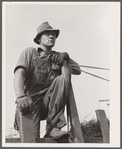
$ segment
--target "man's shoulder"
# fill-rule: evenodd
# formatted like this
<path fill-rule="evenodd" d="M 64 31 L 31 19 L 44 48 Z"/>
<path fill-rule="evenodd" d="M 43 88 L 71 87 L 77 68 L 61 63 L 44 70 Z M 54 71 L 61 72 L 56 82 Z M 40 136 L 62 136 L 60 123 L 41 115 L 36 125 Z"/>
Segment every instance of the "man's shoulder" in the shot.
<path fill-rule="evenodd" d="M 23 52 L 28 53 L 32 53 L 36 51 L 36 48 L 32 47 L 28 47 L 24 49 Z"/>
<path fill-rule="evenodd" d="M 22 55 L 28 57 L 32 56 L 35 52 L 36 54 L 36 48 L 32 47 L 28 47 L 26 48 L 22 51 Z"/>

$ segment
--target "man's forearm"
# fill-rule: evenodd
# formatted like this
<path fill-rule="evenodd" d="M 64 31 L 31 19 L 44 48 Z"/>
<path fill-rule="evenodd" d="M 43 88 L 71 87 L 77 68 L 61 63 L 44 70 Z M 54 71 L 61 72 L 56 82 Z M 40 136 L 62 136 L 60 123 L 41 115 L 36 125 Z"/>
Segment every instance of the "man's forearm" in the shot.
<path fill-rule="evenodd" d="M 69 63 L 71 64 L 72 68 L 72 74 L 78 75 L 81 74 L 81 71 L 79 66 L 72 66 L 72 64 L 74 64 L 78 65 L 78 63 L 77 63 L 73 60 L 70 58 L 69 59 Z"/>
<path fill-rule="evenodd" d="M 64 57 L 64 60 L 67 60 L 69 63 L 69 64 L 73 65 L 72 64 L 78 65 L 78 63 L 77 63 L 69 57 L 68 53 L 67 52 L 63 52 L 65 53 L 62 53 Z M 79 66 L 72 66 L 72 74 L 78 75 L 81 74 L 81 71 Z"/>
<path fill-rule="evenodd" d="M 16 97 L 17 98 L 22 96 L 25 95 L 24 86 L 25 77 L 25 73 L 24 69 L 20 68 L 15 72 L 14 81 L 14 86 Z"/>
<path fill-rule="evenodd" d="M 68 83 L 69 81 L 70 83 L 71 77 L 71 67 L 69 63 L 65 60 L 66 61 L 63 61 L 62 67 L 61 72 L 62 70 L 62 75 Z"/>

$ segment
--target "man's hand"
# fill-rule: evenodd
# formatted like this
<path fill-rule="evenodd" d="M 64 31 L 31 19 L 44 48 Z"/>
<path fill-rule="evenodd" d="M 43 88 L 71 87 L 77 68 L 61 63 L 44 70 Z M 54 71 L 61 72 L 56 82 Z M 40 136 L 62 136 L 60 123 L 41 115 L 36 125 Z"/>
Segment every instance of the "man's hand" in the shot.
<path fill-rule="evenodd" d="M 62 64 L 63 61 L 66 60 L 68 61 L 69 57 L 68 53 L 64 53 L 56 52 L 52 55 L 52 62 L 59 65 Z"/>
<path fill-rule="evenodd" d="M 31 98 L 27 96 L 23 96 L 25 97 L 17 98 L 17 106 L 20 111 L 22 114 L 26 114 L 30 113 L 33 109 L 34 108 L 34 104 Z"/>

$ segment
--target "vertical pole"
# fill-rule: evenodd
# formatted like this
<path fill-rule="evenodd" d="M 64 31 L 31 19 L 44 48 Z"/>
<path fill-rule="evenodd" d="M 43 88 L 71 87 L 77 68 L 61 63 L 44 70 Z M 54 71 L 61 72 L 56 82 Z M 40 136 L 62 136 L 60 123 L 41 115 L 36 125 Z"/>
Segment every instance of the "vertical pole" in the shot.
<path fill-rule="evenodd" d="M 68 109 L 68 114 L 70 118 L 71 127 L 73 138 L 74 136 L 74 143 L 84 143 L 83 134 L 82 136 L 81 125 L 79 119 L 76 105 L 74 96 L 72 86 L 72 84 L 70 88 L 70 93 L 68 103 L 68 107 L 69 111 Z"/>
<path fill-rule="evenodd" d="M 98 119 L 100 123 L 102 133 L 103 139 L 103 143 L 109 143 L 109 130 L 108 121 L 106 117 L 105 111 L 103 110 L 96 110 L 96 114 Z"/>
<path fill-rule="evenodd" d="M 74 143 L 82 143 L 84 142 L 81 130 L 81 127 L 79 119 L 76 105 L 75 100 L 75 98 L 73 92 L 71 81 L 71 74 L 72 70 L 71 65 L 66 62 L 68 61 L 64 61 L 63 63 L 62 70 L 62 76 L 66 79 L 68 84 L 69 84 L 70 88 L 69 86 L 69 99 L 67 104 L 69 119 L 70 117 L 70 121 L 72 133 L 74 139 L 73 140 Z"/>
<path fill-rule="evenodd" d="M 33 125 L 32 114 L 26 115 L 22 115 L 20 112 L 20 134 L 21 142 L 24 143 L 34 143 L 35 141 L 34 134 Z"/>

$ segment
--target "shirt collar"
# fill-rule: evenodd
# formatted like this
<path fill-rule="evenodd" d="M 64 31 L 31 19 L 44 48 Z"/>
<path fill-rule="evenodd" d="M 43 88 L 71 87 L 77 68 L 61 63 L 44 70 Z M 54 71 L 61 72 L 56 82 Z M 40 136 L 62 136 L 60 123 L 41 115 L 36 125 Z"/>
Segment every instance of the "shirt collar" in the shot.
<path fill-rule="evenodd" d="M 42 51 L 45 51 L 39 47 L 36 49 L 36 53 L 37 51 L 38 53 Z"/>
<path fill-rule="evenodd" d="M 39 46 L 36 50 L 36 52 L 39 56 L 41 54 L 39 53 L 43 51 L 44 53 L 45 51 L 41 48 Z M 46 53 L 44 54 L 48 56 L 52 55 L 55 51 L 50 51 L 52 52 L 48 55 Z"/>

